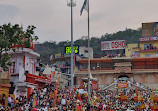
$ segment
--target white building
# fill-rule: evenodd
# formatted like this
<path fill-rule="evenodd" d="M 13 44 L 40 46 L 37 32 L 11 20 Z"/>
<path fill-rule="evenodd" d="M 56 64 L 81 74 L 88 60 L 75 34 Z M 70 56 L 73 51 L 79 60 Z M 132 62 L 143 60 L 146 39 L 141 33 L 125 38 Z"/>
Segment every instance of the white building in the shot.
<path fill-rule="evenodd" d="M 32 88 L 32 89 L 36 87 L 37 85 L 38 84 L 34 84 L 27 82 L 26 81 L 26 74 L 28 73 L 34 75 L 39 76 L 39 66 L 40 58 L 39 60 L 40 55 L 32 50 L 33 49 L 25 48 L 20 48 L 16 49 L 16 52 L 11 51 L 8 53 L 11 53 L 13 55 L 11 59 L 12 65 L 10 67 L 11 76 L 11 80 L 9 81 L 13 82 L 15 87 L 14 94 L 16 97 L 21 96 L 27 96 L 28 90 L 28 88 Z"/>
<path fill-rule="evenodd" d="M 81 56 L 88 58 L 89 54 L 88 51 L 88 47 L 79 47 L 79 55 L 83 55 Z M 89 50 L 90 52 L 90 58 L 93 58 L 93 50 L 91 46 Z"/>

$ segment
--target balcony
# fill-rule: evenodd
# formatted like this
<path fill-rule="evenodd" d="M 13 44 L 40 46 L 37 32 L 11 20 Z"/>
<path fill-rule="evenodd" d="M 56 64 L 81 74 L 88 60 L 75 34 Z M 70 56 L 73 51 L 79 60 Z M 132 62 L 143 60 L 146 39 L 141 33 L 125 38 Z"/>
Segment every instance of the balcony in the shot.
<path fill-rule="evenodd" d="M 149 47 L 142 49 L 140 47 L 140 52 L 153 52 L 158 51 L 158 48 L 156 47 Z"/>

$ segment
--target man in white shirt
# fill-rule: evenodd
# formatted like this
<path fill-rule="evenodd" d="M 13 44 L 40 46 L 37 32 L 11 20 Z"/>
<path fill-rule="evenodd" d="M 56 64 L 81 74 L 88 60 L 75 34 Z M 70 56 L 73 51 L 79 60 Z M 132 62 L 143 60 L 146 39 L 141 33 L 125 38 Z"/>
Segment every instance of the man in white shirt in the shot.
<path fill-rule="evenodd" d="M 13 101 L 11 97 L 10 96 L 9 94 L 8 101 L 8 106 L 11 106 L 11 104 Z"/>
<path fill-rule="evenodd" d="M 106 109 L 106 106 L 104 102 L 103 107 L 103 109 Z"/>
<path fill-rule="evenodd" d="M 62 105 L 66 105 L 66 99 L 62 98 L 61 103 Z"/>

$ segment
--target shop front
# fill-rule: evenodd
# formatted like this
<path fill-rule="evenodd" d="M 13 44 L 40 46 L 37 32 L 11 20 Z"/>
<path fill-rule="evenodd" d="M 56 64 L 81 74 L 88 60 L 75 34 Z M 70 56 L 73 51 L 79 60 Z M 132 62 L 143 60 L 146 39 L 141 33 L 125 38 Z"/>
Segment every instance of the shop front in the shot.
<path fill-rule="evenodd" d="M 8 105 L 8 100 L 9 92 L 9 88 L 12 86 L 8 83 L 10 83 L 10 74 L 7 72 L 2 72 L 4 73 L 0 72 L 0 103 L 6 106 Z"/>
<path fill-rule="evenodd" d="M 0 103 L 6 106 L 7 106 L 8 102 L 9 90 L 9 89 L 11 85 L 9 84 L 1 84 L 0 82 Z"/>

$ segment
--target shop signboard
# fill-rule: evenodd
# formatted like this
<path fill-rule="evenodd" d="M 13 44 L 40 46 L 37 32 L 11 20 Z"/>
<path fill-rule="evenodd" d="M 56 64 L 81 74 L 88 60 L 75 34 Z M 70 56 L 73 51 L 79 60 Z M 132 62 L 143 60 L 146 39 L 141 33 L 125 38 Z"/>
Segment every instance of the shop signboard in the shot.
<path fill-rule="evenodd" d="M 91 86 L 93 90 L 97 91 L 98 89 L 98 85 L 97 81 L 93 81 L 92 79 L 91 83 L 92 81 L 92 85 Z"/>
<path fill-rule="evenodd" d="M 103 51 L 110 50 L 114 50 L 125 49 L 126 47 L 126 41 L 124 40 L 114 40 L 112 41 L 105 41 L 101 42 L 101 50 Z"/>
<path fill-rule="evenodd" d="M 78 54 L 79 54 L 79 46 L 78 45 L 74 45 L 73 48 L 73 53 Z M 65 46 L 65 53 L 67 54 L 71 53 L 71 46 Z"/>
<path fill-rule="evenodd" d="M 143 38 L 139 38 L 139 41 L 143 42 L 146 41 L 158 41 L 158 37 L 141 37 Z"/>
<path fill-rule="evenodd" d="M 54 58 L 61 58 L 62 56 L 62 54 L 61 53 L 57 53 L 57 55 L 56 53 Z"/>

